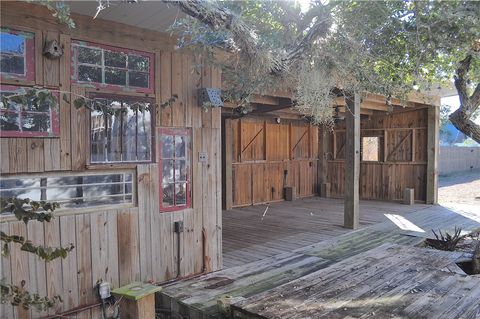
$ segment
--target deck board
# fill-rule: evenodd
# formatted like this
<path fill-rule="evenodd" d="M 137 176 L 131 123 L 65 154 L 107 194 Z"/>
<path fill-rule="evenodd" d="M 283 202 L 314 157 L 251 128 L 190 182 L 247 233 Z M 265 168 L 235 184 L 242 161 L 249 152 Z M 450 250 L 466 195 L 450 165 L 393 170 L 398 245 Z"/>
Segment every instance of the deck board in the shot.
<path fill-rule="evenodd" d="M 466 293 L 479 304 L 480 292 L 476 288 L 480 283 L 480 278 L 469 277 L 440 270 L 454 263 L 455 258 L 449 258 L 449 253 L 430 249 L 389 244 L 385 244 L 362 254 L 349 258 L 303 277 L 241 301 L 232 306 L 235 314 L 242 314 L 241 318 L 354 318 L 385 318 L 395 316 L 399 318 L 414 318 L 418 317 L 414 307 L 407 308 L 422 298 L 426 300 L 422 308 L 429 307 L 428 318 L 438 318 L 446 312 L 450 312 L 450 318 L 472 315 L 465 312 L 465 302 L 460 300 Z M 464 307 L 459 308 L 460 302 Z"/>
<path fill-rule="evenodd" d="M 228 296 L 235 302 L 249 298 L 255 298 L 288 283 L 305 277 L 314 272 L 330 267 L 331 276 L 340 276 L 344 267 L 341 263 L 349 258 L 359 258 L 380 246 L 387 244 L 414 246 L 422 242 L 426 234 L 411 231 L 403 225 L 397 225 L 385 217 L 385 213 L 399 215 L 431 235 L 431 229 L 451 229 L 456 225 L 467 231 L 480 228 L 480 212 L 459 213 L 440 206 L 415 205 L 411 206 L 377 202 L 361 202 L 361 209 L 364 217 L 360 219 L 362 228 L 355 231 L 344 229 L 336 224 L 343 219 L 343 207 L 341 201 L 314 198 L 295 202 L 272 205 L 262 223 L 258 226 L 264 208 L 252 207 L 224 216 L 224 225 L 230 225 L 224 231 L 224 247 L 230 247 L 224 253 L 224 270 L 174 284 L 165 288 L 157 298 L 160 306 L 191 318 L 219 318 L 218 300 L 224 300 Z M 431 291 L 422 298 L 403 298 L 404 303 L 397 304 L 390 310 L 407 312 L 411 314 L 424 313 L 424 308 L 432 307 L 429 303 L 433 297 L 440 298 L 445 289 L 451 290 L 454 297 L 445 296 L 445 305 L 452 304 L 448 311 L 455 305 L 467 311 L 474 311 L 478 309 L 456 298 L 468 288 L 458 283 L 456 278 L 444 277 L 443 273 L 462 272 L 456 265 L 437 264 L 442 273 L 429 276 L 419 276 L 426 291 Z M 378 281 L 373 287 L 379 292 L 369 300 L 354 301 L 364 309 L 376 308 L 383 309 L 382 302 L 398 296 L 390 294 L 392 289 L 387 286 L 389 281 L 377 276 Z M 385 314 L 376 316 L 365 314 L 359 315 L 352 308 L 350 313 L 342 317 L 341 311 L 327 318 L 386 318 Z M 416 261 L 414 259 L 399 261 L 404 269 Z M 212 289 L 204 288 L 223 281 L 226 285 Z M 316 205 L 323 213 L 316 212 L 310 213 Z M 291 307 L 303 304 L 305 300 L 297 299 L 298 303 Z M 363 296 L 369 296 L 369 291 L 363 291 Z M 355 278 L 351 278 L 350 284 L 355 283 Z M 294 219 L 287 215 L 297 214 Z M 477 293 L 476 288 L 472 288 L 473 293 Z M 335 275 L 335 268 L 339 273 Z"/>

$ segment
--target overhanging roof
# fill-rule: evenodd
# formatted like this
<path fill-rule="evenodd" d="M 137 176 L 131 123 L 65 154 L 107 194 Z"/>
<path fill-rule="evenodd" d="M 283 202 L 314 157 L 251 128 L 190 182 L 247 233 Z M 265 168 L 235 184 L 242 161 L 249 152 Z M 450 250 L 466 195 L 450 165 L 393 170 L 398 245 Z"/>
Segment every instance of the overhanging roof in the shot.
<path fill-rule="evenodd" d="M 97 18 L 121 23 L 133 26 L 161 32 L 167 32 L 168 28 L 174 23 L 175 19 L 186 16 L 178 8 L 160 1 L 140 1 L 136 3 L 128 3 L 124 1 L 110 1 L 110 6 L 105 8 L 98 14 Z M 93 17 L 95 16 L 98 4 L 97 1 L 68 1 L 67 3 L 70 7 L 72 12 Z"/>

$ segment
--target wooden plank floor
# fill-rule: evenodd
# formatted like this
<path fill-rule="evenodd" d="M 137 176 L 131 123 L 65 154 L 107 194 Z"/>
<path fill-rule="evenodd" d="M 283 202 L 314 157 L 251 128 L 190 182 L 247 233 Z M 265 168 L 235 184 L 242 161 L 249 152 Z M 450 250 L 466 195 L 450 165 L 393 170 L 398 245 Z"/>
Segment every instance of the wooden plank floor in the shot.
<path fill-rule="evenodd" d="M 395 318 L 475 318 L 480 314 L 480 277 L 473 276 L 467 277 L 460 268 L 454 272 L 448 270 L 456 267 L 455 260 L 456 254 L 437 250 L 388 244 L 384 244 L 363 254 L 348 258 L 333 265 L 238 302 L 232 305 L 233 318 L 269 319 L 284 318 L 294 319 L 307 318 L 368 318 L 372 319 Z"/>
<path fill-rule="evenodd" d="M 224 268 L 229 268 L 276 255 L 280 253 L 294 250 L 311 244 L 320 242 L 346 233 L 352 230 L 343 228 L 343 199 L 329 199 L 317 197 L 311 197 L 290 202 L 283 202 L 239 208 L 223 212 L 223 256 Z M 403 215 L 430 207 L 426 205 L 420 205 L 408 206 L 390 202 L 368 201 L 361 201 L 360 208 L 360 225 L 363 227 L 389 220 L 384 214 L 392 214 Z"/>
<path fill-rule="evenodd" d="M 341 228 L 341 201 L 337 202 L 335 211 L 335 200 L 328 200 L 329 204 L 328 212 L 338 211 L 325 218 L 331 227 L 338 227 L 339 235 L 332 235 L 324 240 L 295 249 L 293 245 L 286 249 L 281 246 L 277 249 L 282 251 L 291 250 L 274 256 L 229 268 L 199 277 L 175 283 L 167 287 L 157 295 L 157 306 L 168 309 L 192 319 L 201 318 L 219 318 L 219 308 L 216 303 L 227 298 L 233 301 L 240 299 L 251 298 L 287 283 L 333 265 L 352 256 L 356 256 L 387 243 L 413 246 L 421 243 L 427 235 L 422 232 L 431 233 L 431 229 L 451 229 L 456 225 L 468 232 L 480 228 L 480 211 L 475 208 L 458 212 L 439 206 L 416 205 L 412 207 L 379 202 L 362 202 L 363 212 L 363 228 L 356 231 L 349 231 Z M 307 228 L 312 234 L 314 229 L 323 229 L 319 218 L 314 226 L 309 224 L 310 219 L 302 222 L 292 218 L 288 223 L 278 219 L 280 215 L 271 215 L 278 217 L 270 219 L 269 224 L 281 223 L 292 235 L 298 225 L 302 224 L 303 230 L 298 231 L 299 234 Z M 260 244 L 269 249 L 268 240 L 263 239 L 245 245 L 245 249 Z M 394 221 L 383 217 L 383 213 L 375 213 L 375 206 L 381 212 L 398 215 Z M 302 202 L 322 205 L 321 199 L 309 199 Z M 244 220 L 254 226 L 260 217 L 256 216 L 254 221 Z M 247 229 L 244 229 L 244 241 L 251 241 L 247 237 Z M 282 239 L 282 232 L 277 230 L 278 239 Z M 364 213 L 369 205 L 371 213 Z M 258 207 L 251 207 L 246 209 L 254 211 Z M 443 287 L 435 287 L 438 291 L 442 291 Z M 374 224 L 376 220 L 384 222 Z M 357 318 L 355 315 L 348 318 Z"/>

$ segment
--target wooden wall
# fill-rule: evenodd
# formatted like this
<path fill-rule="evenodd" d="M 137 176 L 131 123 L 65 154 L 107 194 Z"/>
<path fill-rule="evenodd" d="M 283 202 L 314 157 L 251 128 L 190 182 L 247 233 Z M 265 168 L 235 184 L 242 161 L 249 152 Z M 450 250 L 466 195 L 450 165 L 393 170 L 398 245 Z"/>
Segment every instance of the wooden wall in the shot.
<path fill-rule="evenodd" d="M 283 200 L 284 196 L 283 191 L 284 186 L 295 186 L 299 197 L 304 197 L 316 194 L 318 155 L 318 129 L 303 122 L 282 119 L 280 125 L 272 119 L 243 118 L 234 120 L 230 119 L 225 119 L 225 171 L 229 174 L 224 174 L 225 192 L 225 205 L 228 209 L 232 207 L 244 206 Z"/>
<path fill-rule="evenodd" d="M 170 213 L 160 213 L 159 206 L 158 164 L 89 165 L 89 112 L 86 108 L 75 109 L 71 93 L 60 99 L 60 136 L 56 138 L 1 138 L 1 176 L 10 176 L 17 173 L 30 173 L 34 175 L 42 172 L 103 170 L 113 172 L 117 169 L 131 169 L 136 171 L 137 193 L 136 205 L 97 211 L 77 211 L 59 212 L 58 217 L 49 223 L 30 222 L 27 226 L 10 218 L 0 217 L 0 229 L 7 233 L 24 235 L 35 243 L 56 246 L 74 243 L 75 249 L 66 259 L 45 263 L 33 256 L 13 249 L 10 258 L 1 258 L 1 276 L 18 285 L 24 279 L 30 291 L 37 291 L 43 295 L 62 294 L 64 301 L 56 311 L 61 311 L 96 301 L 94 286 L 98 279 L 108 280 L 115 288 L 137 279 L 160 282 L 177 277 L 220 269 L 222 264 L 221 241 L 221 120 L 220 109 L 204 112 L 196 104 L 196 91 L 198 87 L 221 87 L 221 73 L 210 67 L 204 67 L 200 73 L 192 72 L 192 64 L 200 62 L 187 52 L 174 52 L 175 40 L 156 32 L 139 29 L 109 21 L 93 20 L 89 17 L 72 15 L 77 25 L 75 29 L 59 26 L 45 7 L 26 3 L 1 2 L 1 24 L 5 27 L 26 29 L 36 33 L 37 50 L 46 39 L 57 39 L 64 48 L 64 54 L 60 60 L 48 60 L 42 57 L 40 49 L 36 52 L 37 77 L 34 84 L 62 91 L 83 94 L 94 89 L 72 84 L 70 80 L 70 45 L 72 38 L 155 53 L 155 93 L 146 96 L 155 97 L 159 105 L 175 94 L 179 97 L 171 108 L 156 108 L 156 127 L 191 127 L 191 155 L 192 208 Z M 8 305 L 0 305 L 0 318 L 16 318 L 39 317 L 38 313 L 14 308 Z M 180 238 L 180 270 L 177 265 L 178 240 L 172 223 L 183 219 L 185 229 Z M 97 309 L 83 313 L 77 318 L 99 318 Z M 208 159 L 205 164 L 198 161 L 198 152 L 207 152 Z"/>
<path fill-rule="evenodd" d="M 415 188 L 415 200 L 426 201 L 427 169 L 427 108 L 422 109 L 402 111 L 388 115 L 379 112 L 368 119 L 361 119 L 361 138 L 365 136 L 378 136 L 380 140 L 380 153 L 378 162 L 368 161 L 361 161 L 360 172 L 360 195 L 362 199 L 399 200 L 403 199 L 404 188 Z M 327 144 L 323 158 L 327 159 L 325 172 L 326 176 L 325 180 L 330 184 L 331 197 L 343 197 L 344 189 L 344 176 L 345 136 L 344 123 L 340 122 L 336 126 L 334 132 L 329 134 Z"/>

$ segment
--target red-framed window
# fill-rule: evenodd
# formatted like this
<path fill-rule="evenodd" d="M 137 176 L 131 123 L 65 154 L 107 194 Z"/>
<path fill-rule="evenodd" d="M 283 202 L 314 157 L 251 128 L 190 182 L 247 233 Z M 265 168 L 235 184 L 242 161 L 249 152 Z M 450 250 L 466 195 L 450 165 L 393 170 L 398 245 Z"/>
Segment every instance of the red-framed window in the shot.
<path fill-rule="evenodd" d="M 159 168 L 160 194 L 160 211 L 172 211 L 179 210 L 191 207 L 190 180 L 190 129 L 159 128 L 158 148 L 159 152 Z"/>
<path fill-rule="evenodd" d="M 121 48 L 80 41 L 72 41 L 72 79 L 77 83 L 92 84 L 98 87 L 115 91 L 123 91 L 127 89 L 134 92 L 143 93 L 153 93 L 154 89 L 154 55 L 150 53 Z"/>
<path fill-rule="evenodd" d="M 59 106 L 58 102 L 59 98 L 58 91 L 48 96 L 53 96 L 54 101 L 44 98 L 46 89 L 39 90 L 27 87 L 21 87 L 6 85 L 0 85 L 0 137 L 50 137 L 59 135 Z"/>
<path fill-rule="evenodd" d="M 35 71 L 35 42 L 34 33 L 15 30 L 4 28 L 0 28 L 0 68 L 1 78 L 5 80 L 10 79 L 18 79 L 26 81 L 34 81 Z"/>
<path fill-rule="evenodd" d="M 154 100 L 149 98 L 115 95 L 96 94 L 93 98 L 94 99 L 96 108 L 91 111 L 91 137 L 90 141 L 91 159 L 91 164 L 130 162 L 152 162 L 153 126 L 155 121 L 153 117 L 154 111 Z"/>

